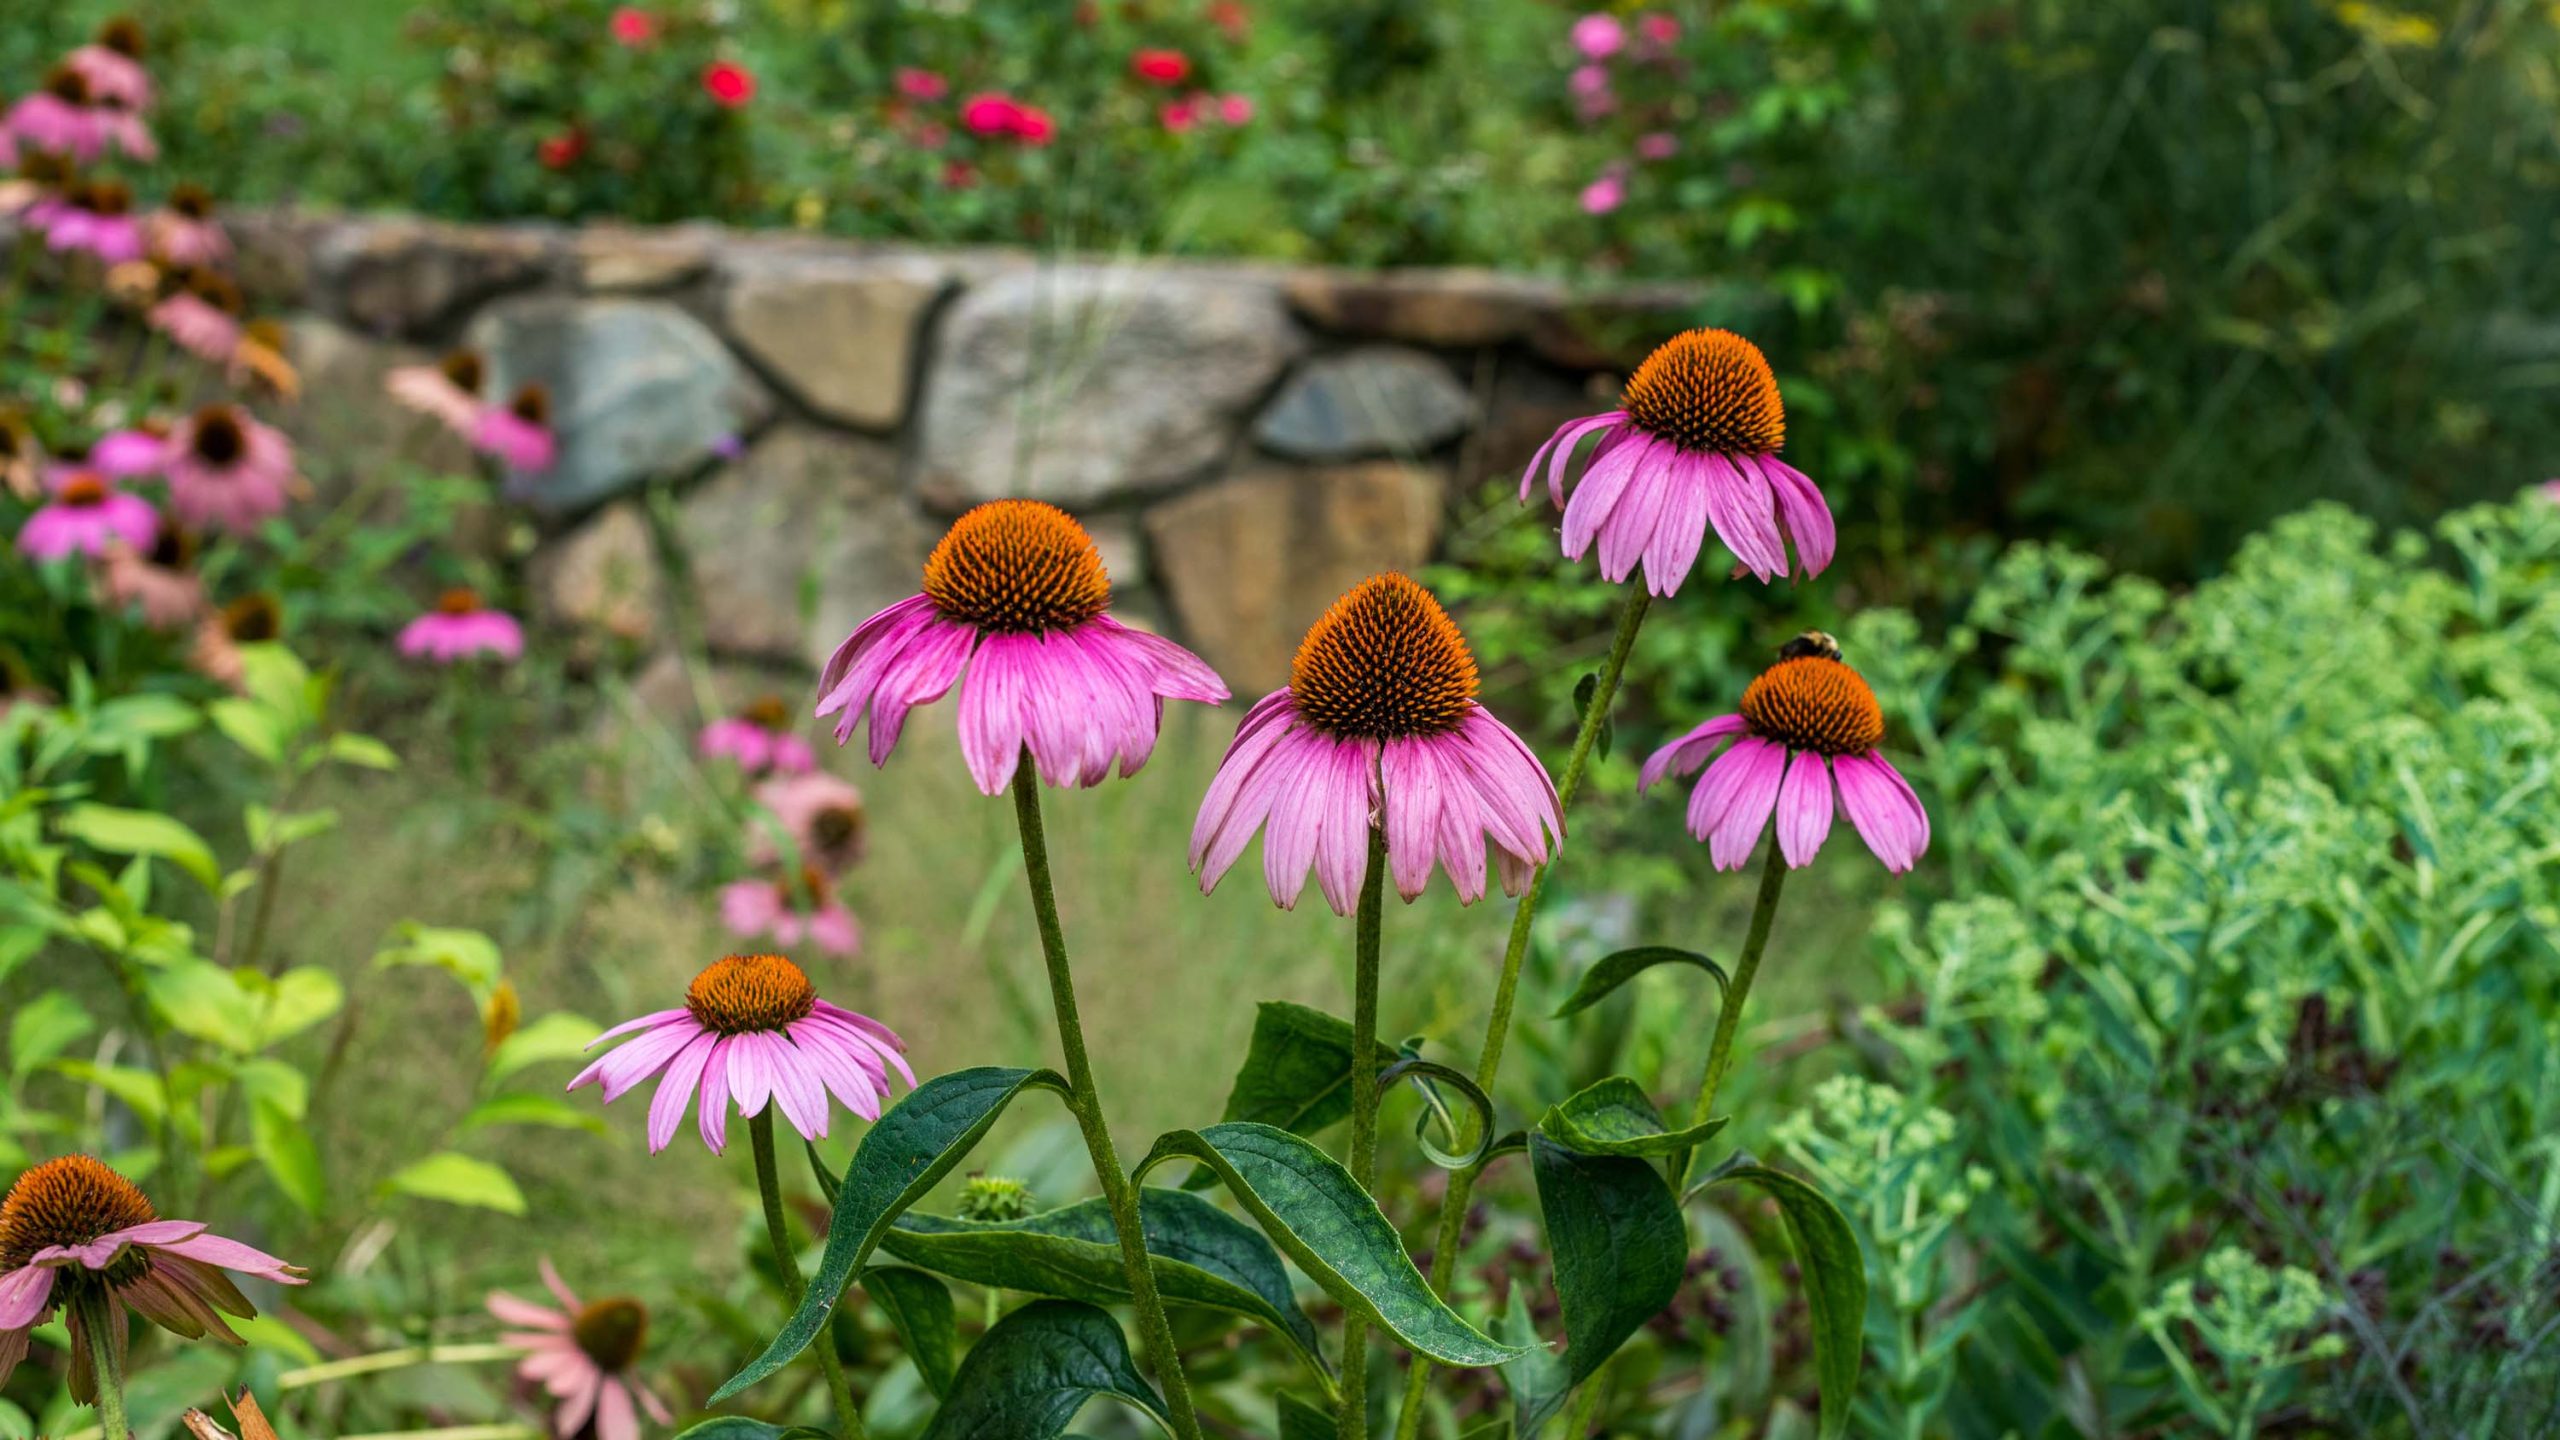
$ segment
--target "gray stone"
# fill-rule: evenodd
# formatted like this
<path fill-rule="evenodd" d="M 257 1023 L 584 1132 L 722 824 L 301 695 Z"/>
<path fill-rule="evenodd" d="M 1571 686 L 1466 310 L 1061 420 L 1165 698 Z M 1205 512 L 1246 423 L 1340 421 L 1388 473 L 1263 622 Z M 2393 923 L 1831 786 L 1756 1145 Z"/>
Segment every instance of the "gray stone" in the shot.
<path fill-rule="evenodd" d="M 1267 464 L 1156 506 L 1145 516 L 1156 567 L 1186 641 L 1215 667 L 1241 697 L 1257 697 L 1287 682 L 1291 658 L 1308 625 L 1346 589 L 1384 570 L 1411 570 L 1430 560 L 1441 529 L 1445 478 L 1435 469 L 1386 461 L 1310 470 Z"/>
<path fill-rule="evenodd" d="M 885 445 L 791 425 L 765 437 L 743 457 L 683 499 L 678 521 L 707 641 L 716 653 L 819 660 L 861 619 L 892 600 L 917 592 L 928 535 L 897 491 L 895 451 Z"/>
<path fill-rule="evenodd" d="M 1413 350 L 1389 346 L 1369 346 L 1312 360 L 1300 368 L 1258 420 L 1254 437 L 1266 449 L 1301 460 L 1338 460 L 1423 454 L 1464 433 L 1474 415 L 1473 401 L 1440 360 Z"/>
<path fill-rule="evenodd" d="M 1419 269 L 1367 271 L 1310 268 L 1291 272 L 1284 283 L 1289 302 L 1297 312 L 1319 328 L 1346 335 L 1399 340 L 1443 348 L 1469 348 L 1498 344 L 1525 337 L 1542 317 L 1553 314 L 1565 304 L 1566 288 L 1556 281 L 1479 269 Z"/>
<path fill-rule="evenodd" d="M 772 411 L 772 398 L 706 327 L 673 305 L 658 301 L 537 296 L 500 302 L 481 314 L 471 327 L 469 342 L 489 358 L 491 395 L 505 397 L 530 380 L 549 386 L 560 447 L 556 466 L 526 486 L 526 499 L 547 514 L 577 511 L 653 477 L 698 465 L 726 440 L 750 432 Z"/>
<path fill-rule="evenodd" d="M 351 222 L 326 230 L 317 241 L 310 281 L 320 296 L 333 297 L 338 314 L 355 327 L 382 336 L 424 337 L 458 320 L 467 309 L 495 295 L 535 285 L 550 276 L 558 243 L 557 233 L 541 227 L 473 227 L 400 219 Z"/>
<path fill-rule="evenodd" d="M 1010 495 L 1038 496 L 1074 508 L 1119 496 L 1160 490 L 1200 474 L 1229 451 L 1239 421 L 1305 345 L 1270 281 L 1169 268 L 1065 265 L 997 276 L 961 295 L 945 320 L 921 410 L 919 489 L 932 503 L 949 507 Z"/>
<path fill-rule="evenodd" d="M 567 536 L 545 547 L 529 569 L 544 620 L 640 644 L 654 643 L 663 634 L 664 588 L 650 527 L 633 504 L 619 504 L 606 509 Z"/>
<path fill-rule="evenodd" d="M 895 429 L 906 413 L 919 321 L 950 280 L 947 267 L 921 254 L 889 254 L 818 259 L 782 256 L 744 256 L 732 268 L 725 300 L 725 327 L 743 349 L 813 411 L 839 422 L 875 430 Z"/>

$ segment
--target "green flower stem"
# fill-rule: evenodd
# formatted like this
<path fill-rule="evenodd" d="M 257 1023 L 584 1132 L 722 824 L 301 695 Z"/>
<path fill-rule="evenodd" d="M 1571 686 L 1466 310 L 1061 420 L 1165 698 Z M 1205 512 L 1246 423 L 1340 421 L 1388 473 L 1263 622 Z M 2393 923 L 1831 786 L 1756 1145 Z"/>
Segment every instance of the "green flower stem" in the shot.
<path fill-rule="evenodd" d="M 1373 1191 L 1376 1173 L 1376 1121 L 1380 1101 L 1379 1070 L 1368 1062 L 1376 1048 L 1380 947 L 1386 855 L 1384 828 L 1373 825 L 1369 831 L 1367 864 L 1355 922 L 1355 984 L 1351 1132 L 1348 1164 L 1354 1182 L 1364 1191 Z M 1341 1392 L 1337 1423 L 1338 1440 L 1364 1440 L 1368 1432 L 1367 1398 L 1368 1324 L 1363 1316 L 1347 1312 L 1344 1324 Z"/>
<path fill-rule="evenodd" d="M 496 1343 L 487 1344 L 407 1347 L 308 1366 L 282 1372 L 275 1381 L 278 1391 L 287 1393 L 338 1380 L 426 1365 L 487 1363 L 520 1359 L 524 1352 L 517 1347 Z"/>
<path fill-rule="evenodd" d="M 772 1118 L 778 1102 L 772 1100 L 747 1120 L 768 1236 L 791 1308 L 798 1309 L 806 1290 L 783 1209 Z M 830 1328 L 822 1330 L 811 1347 L 817 1356 L 846 1440 L 864 1440 L 866 1433 Z"/>
<path fill-rule="evenodd" d="M 1137 1192 L 1124 1172 L 1109 1134 L 1087 1054 L 1062 927 L 1056 905 L 1033 759 L 1027 750 L 1018 757 L 1012 789 L 1034 913 L 1041 940 L 1070 1091 L 1069 1105 L 1079 1124 L 1114 1223 L 1144 1345 L 1164 1390 L 1178 1440 L 1201 1440 L 1201 1431 L 1180 1357 L 1148 1259 Z"/>
<path fill-rule="evenodd" d="M 1622 676 L 1651 599 L 1640 581 L 1629 585 L 1609 655 L 1586 708 L 1558 785 L 1559 810 L 1569 811 L 1620 686 Z M 1498 1076 L 1511 1024 L 1516 990 L 1544 883 L 1551 866 L 1538 869 L 1516 906 L 1487 1029 L 1474 1079 L 1489 1095 Z M 1438 1224 L 1429 1279 L 1435 1293 L 1447 1295 L 1480 1165 L 1450 1173 Z M 1422 1400 L 1432 1366 L 1418 1355 L 1409 1370 L 1396 1430 L 1397 1440 L 1416 1440 L 1423 1413 Z"/>
<path fill-rule="evenodd" d="M 1766 852 L 1760 884 L 1743 949 L 1721 1004 L 1690 1124 L 1699 1124 L 1711 1117 L 1716 1096 L 1732 1062 L 1732 1050 L 1742 1012 L 1764 952 L 1788 868 L 1775 835 L 1762 837 Z M 1676 1177 L 1686 1177 L 1692 1153 L 1683 1151 L 1673 1154 L 1670 1173 Z"/>
<path fill-rule="evenodd" d="M 125 1440 L 131 1433 L 122 1392 L 122 1378 L 116 1357 L 113 1335 L 113 1308 L 115 1301 L 104 1283 L 83 1283 L 74 1302 L 82 1311 L 95 1392 L 94 1402 L 104 1440 Z"/>

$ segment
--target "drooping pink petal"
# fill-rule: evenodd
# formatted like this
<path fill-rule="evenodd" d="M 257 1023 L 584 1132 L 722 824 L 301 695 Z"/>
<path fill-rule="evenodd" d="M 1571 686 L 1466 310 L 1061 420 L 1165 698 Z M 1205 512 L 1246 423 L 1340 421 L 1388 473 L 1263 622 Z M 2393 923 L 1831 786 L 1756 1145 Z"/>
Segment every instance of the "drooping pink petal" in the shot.
<path fill-rule="evenodd" d="M 1644 793 L 1668 776 L 1690 774 L 1703 765 L 1723 738 L 1741 732 L 1747 724 L 1739 713 L 1713 717 L 1676 740 L 1657 749 L 1642 765 L 1639 778 L 1639 794 Z"/>
<path fill-rule="evenodd" d="M 1710 839 L 1754 759 L 1770 743 L 1754 737 L 1745 736 L 1710 763 L 1693 792 L 1686 812 L 1687 826 L 1693 837 L 1703 842 Z"/>
<path fill-rule="evenodd" d="M 1422 738 L 1403 738 L 1385 742 L 1381 761 L 1389 873 L 1400 897 L 1411 902 L 1426 889 L 1436 861 L 1435 843 L 1446 798 L 1444 781 L 1432 747 Z"/>
<path fill-rule="evenodd" d="M 583 1309 L 583 1305 L 575 1292 L 567 1284 L 547 1254 L 537 1258 L 537 1271 L 545 1285 L 564 1309 L 573 1315 Z"/>
<path fill-rule="evenodd" d="M 1677 594 L 1703 543 L 1709 520 L 1706 471 L 1701 457 L 1676 452 L 1668 459 L 1669 499 L 1656 525 L 1643 560 L 1648 591 L 1659 598 Z"/>
<path fill-rule="evenodd" d="M 530 1329 L 565 1334 L 572 1328 L 573 1320 L 570 1315 L 528 1302 L 503 1291 L 493 1291 L 485 1299 L 485 1305 L 492 1316 L 507 1324 Z"/>
<path fill-rule="evenodd" d="M 1648 463 L 1656 444 L 1648 436 L 1634 435 L 1593 462 L 1564 506 L 1561 547 L 1568 558 L 1579 559 L 1588 549 L 1629 487 L 1640 465 Z"/>
<path fill-rule="evenodd" d="M 1320 814 L 1314 862 L 1320 890 L 1338 915 L 1349 916 L 1357 907 L 1366 872 L 1380 762 L 1380 741 L 1337 744 L 1320 782 Z"/>
<path fill-rule="evenodd" d="M 1788 563 L 1776 520 L 1775 498 L 1768 483 L 1755 468 L 1747 472 L 1726 456 L 1707 456 L 1705 498 L 1708 514 L 1717 533 L 1738 560 L 1764 582 L 1788 573 Z"/>
<path fill-rule="evenodd" d="M 601 1387 L 601 1400 L 596 1412 L 595 1421 L 597 1440 L 638 1440 L 639 1429 L 632 1395 L 620 1378 L 608 1377 Z"/>
<path fill-rule="evenodd" d="M 1625 411 L 1611 411 L 1569 422 L 1557 430 L 1533 456 L 1523 476 L 1518 499 L 1525 504 L 1543 470 L 1552 505 L 1560 509 L 1565 505 L 1565 478 L 1573 459 L 1573 453 L 1583 440 L 1596 431 L 1607 431 L 1625 420 Z"/>
<path fill-rule="evenodd" d="M 1815 751 L 1802 751 L 1793 757 L 1778 797 L 1776 814 L 1779 843 L 1789 868 L 1800 868 L 1810 863 L 1827 837 L 1833 818 L 1832 778 L 1826 758 Z"/>
<path fill-rule="evenodd" d="M 650 1154 L 661 1153 L 671 1141 L 700 1082 L 701 1072 L 717 1042 L 716 1034 L 706 1029 L 694 1036 L 669 1064 L 652 1098 L 647 1121 L 647 1135 Z"/>
<path fill-rule="evenodd" d="M 306 1283 L 285 1261 L 237 1241 L 208 1233 L 156 1248 L 175 1256 L 250 1274 L 282 1284 Z"/>
<path fill-rule="evenodd" d="M 992 797 L 1005 793 L 1027 739 L 1021 710 L 1027 697 L 1026 650 L 1037 642 L 1021 634 L 988 635 L 978 647 L 961 690 L 958 725 L 964 759 L 981 792 Z"/>
<path fill-rule="evenodd" d="M 1290 726 L 1290 693 L 1285 687 L 1252 706 L 1242 721 L 1206 792 L 1190 839 L 1189 866 L 1201 876 L 1204 893 L 1214 889 L 1217 880 L 1240 854 L 1267 809 L 1267 802 L 1257 809 L 1244 803 L 1261 768 Z"/>
<path fill-rule="evenodd" d="M 675 1007 L 649 1013 L 621 1023 L 601 1033 L 582 1048 L 590 1050 L 603 1043 L 635 1030 L 667 1023 L 689 1017 L 690 1012 L 683 1007 Z"/>
<path fill-rule="evenodd" d="M 1601 525 L 1598 535 L 1600 571 L 1612 584 L 1624 581 L 1644 555 L 1660 523 L 1672 506 L 1672 480 L 1681 457 L 1675 448 L 1666 446 L 1645 457 L 1636 467 L 1621 497 Z"/>
<path fill-rule="evenodd" d="M 936 618 L 910 635 L 901 650 L 883 662 L 871 700 L 868 755 L 875 766 L 884 765 L 901 734 L 904 721 L 912 708 L 937 702 L 958 682 L 978 640 L 973 628 Z M 839 743 L 847 736 L 853 711 L 847 710 L 848 722 L 838 724 Z"/>
<path fill-rule="evenodd" d="M 1789 752 L 1782 746 L 1763 741 L 1747 751 L 1746 768 L 1737 780 L 1732 797 L 1709 840 L 1711 862 L 1719 869 L 1737 869 L 1746 862 L 1773 812 Z M 1734 747 L 1744 751 L 1747 741 Z"/>
<path fill-rule="evenodd" d="M 1817 575 L 1830 564 L 1836 549 L 1836 532 L 1832 514 L 1818 487 L 1806 476 L 1773 455 L 1757 457 L 1758 467 L 1774 491 L 1785 523 L 1807 578 Z"/>
<path fill-rule="evenodd" d="M 31 1325 L 46 1308 L 54 1285 L 54 1269 L 30 1264 L 0 1276 L 0 1332 L 22 1330 Z"/>
<path fill-rule="evenodd" d="M 595 1413 L 607 1382 L 604 1372 L 591 1360 L 586 1360 L 583 1366 L 563 1376 L 564 1385 L 554 1387 L 554 1393 L 561 1396 L 563 1403 L 554 1420 L 556 1434 L 564 1437 L 575 1436 L 586 1427 Z"/>
<path fill-rule="evenodd" d="M 730 1061 L 728 1053 L 734 1042 L 724 1037 L 715 1046 L 704 1067 L 697 1115 L 698 1131 L 707 1148 L 716 1155 L 725 1152 L 726 1124 L 730 1102 L 728 1075 Z"/>
<path fill-rule="evenodd" d="M 1925 811 L 1901 774 L 1879 756 L 1840 756 L 1834 763 L 1842 805 L 1863 840 L 1890 872 L 1899 874 L 1910 870 L 1925 851 L 1930 833 Z"/>

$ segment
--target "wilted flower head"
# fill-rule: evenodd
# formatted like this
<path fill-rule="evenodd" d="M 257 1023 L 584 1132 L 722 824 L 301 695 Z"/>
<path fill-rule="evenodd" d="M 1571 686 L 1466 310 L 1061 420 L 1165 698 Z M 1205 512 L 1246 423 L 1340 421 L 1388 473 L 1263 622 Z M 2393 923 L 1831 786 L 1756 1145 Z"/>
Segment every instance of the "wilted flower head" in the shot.
<path fill-rule="evenodd" d="M 285 508 L 297 480 L 291 443 L 279 432 L 263 424 L 236 405 L 209 404 L 176 427 L 171 437 L 167 470 L 172 511 L 188 526 L 245 536 Z"/>
<path fill-rule="evenodd" d="M 649 1315 L 638 1299 L 613 1296 L 585 1304 L 567 1287 L 547 1257 L 538 1262 L 542 1280 L 560 1307 L 556 1310 L 522 1300 L 504 1291 L 491 1291 L 485 1303 L 492 1316 L 515 1328 L 502 1339 L 526 1354 L 516 1371 L 521 1378 L 541 1385 L 557 1402 L 550 1419 L 554 1435 L 565 1440 L 590 1431 L 597 1440 L 637 1440 L 640 1408 L 661 1426 L 675 1423 L 665 1403 L 630 1373 L 645 1348 Z"/>
<path fill-rule="evenodd" d="M 273 595 L 256 591 L 228 601 L 199 622 L 190 651 L 189 664 L 202 675 L 236 691 L 244 686 L 246 675 L 242 646 L 272 642 L 283 636 L 284 617 L 281 605 Z"/>
<path fill-rule="evenodd" d="M 1787 542 L 1791 539 L 1808 578 L 1829 565 L 1836 541 L 1831 514 L 1814 482 L 1776 457 L 1785 435 L 1783 404 L 1773 373 L 1756 345 L 1728 330 L 1696 329 L 1679 334 L 1654 351 L 1627 382 L 1619 409 L 1566 423 L 1533 456 L 1519 491 L 1524 504 L 1542 473 L 1552 501 L 1563 509 L 1563 552 L 1578 560 L 1598 540 L 1602 575 L 1622 582 L 1641 562 L 1648 590 L 1657 595 L 1676 594 L 1711 526 L 1747 569 L 1763 580 L 1789 573 Z M 1569 503 L 1564 492 L 1579 447 L 1596 436 Z"/>
<path fill-rule="evenodd" d="M 1476 700 L 1478 678 L 1471 652 L 1434 595 L 1404 575 L 1386 573 L 1348 591 L 1308 632 L 1293 661 L 1291 683 L 1248 711 L 1204 799 L 1193 833 L 1189 858 L 1205 892 L 1213 888 L 1260 830 L 1268 891 L 1283 908 L 1294 907 L 1312 865 L 1328 903 L 1341 915 L 1352 912 L 1365 875 L 1370 828 L 1383 827 L 1390 879 L 1408 902 L 1423 892 L 1436 865 L 1445 869 L 1463 902 L 1485 895 L 1487 840 L 1497 852 L 1503 889 L 1515 895 L 1554 852 L 1564 830 L 1559 798 L 1545 771 L 1524 743 Z"/>
<path fill-rule="evenodd" d="M 750 776 L 770 771 L 795 774 L 815 769 L 815 756 L 807 742 L 790 733 L 790 713 L 779 697 L 763 696 L 736 715 L 716 720 L 705 726 L 697 737 L 697 753 L 706 759 L 730 758 Z"/>
<path fill-rule="evenodd" d="M 1745 864 L 1774 812 L 1782 855 L 1792 869 L 1809 864 L 1829 834 L 1834 812 L 1834 788 L 1858 833 L 1890 872 L 1901 873 L 1913 868 L 1930 840 L 1928 816 L 1906 780 L 1878 751 L 1886 726 L 1872 688 L 1843 661 L 1830 637 L 1812 631 L 1782 649 L 1780 660 L 1746 687 L 1737 713 L 1713 718 L 1655 753 L 1642 767 L 1639 789 L 1707 767 L 1688 807 L 1688 829 L 1708 845 L 1716 869 L 1735 869 Z M 1729 739 L 1733 743 L 1709 765 L 1708 758 Z"/>
<path fill-rule="evenodd" d="M 226 1271 L 290 1286 L 304 1283 L 304 1271 L 244 1244 L 209 1233 L 200 1222 L 160 1219 L 142 1190 L 98 1160 L 75 1154 L 44 1162 L 23 1172 L 0 1201 L 0 1381 L 4 1383 L 28 1351 L 28 1331 L 58 1307 L 65 1311 L 71 1334 L 71 1391 L 81 1404 L 95 1401 L 89 1306 L 73 1302 L 98 1293 L 109 1299 L 112 1349 L 120 1356 L 126 1347 L 127 1309 L 180 1336 L 244 1343 L 223 1317 L 254 1318 L 256 1312 Z"/>
<path fill-rule="evenodd" d="M 413 619 L 399 634 L 396 643 L 400 655 L 447 665 L 487 655 L 509 663 L 522 657 L 523 641 L 520 623 L 507 613 L 486 607 L 475 591 L 459 587 L 445 591 L 435 609 Z"/>
<path fill-rule="evenodd" d="M 58 560 L 76 554 L 102 558 L 117 546 L 148 547 L 158 527 L 158 514 L 147 500 L 116 490 L 110 478 L 86 467 L 62 467 L 50 477 L 51 499 L 25 520 L 16 539 L 20 552 L 38 561 Z"/>
<path fill-rule="evenodd" d="M 22 409 L 12 405 L 0 405 L 0 488 L 23 501 L 32 501 L 40 492 L 39 476 L 44 459 L 43 450 Z"/>
<path fill-rule="evenodd" d="M 911 1088 L 915 1082 L 899 1038 L 880 1022 L 822 1000 L 802 968 L 779 954 L 728 955 L 700 972 L 688 987 L 682 1006 L 638 1017 L 608 1030 L 589 1046 L 636 1033 L 636 1037 L 596 1061 L 569 1083 L 568 1090 L 598 1083 L 606 1104 L 662 1073 L 647 1119 L 651 1153 L 663 1151 L 698 1093 L 698 1134 L 715 1154 L 724 1149 L 730 1104 L 745 1118 L 759 1114 L 771 1099 L 794 1130 L 813 1141 L 829 1134 L 829 1094 L 856 1114 L 876 1120 L 890 1092 L 888 1071 L 894 1068 Z"/>
<path fill-rule="evenodd" d="M 1088 533 L 1064 511 L 1042 502 L 1006 499 L 977 506 L 959 518 L 926 559 L 923 593 L 895 603 L 862 623 L 834 653 L 821 676 L 818 716 L 842 713 L 835 734 L 840 745 L 868 718 L 872 762 L 885 764 L 911 707 L 937 701 L 967 674 L 957 714 L 963 754 L 981 791 L 1001 794 L 1026 749 L 1049 785 L 1098 785 L 1117 766 L 1123 776 L 1136 773 L 1153 751 L 1165 698 L 1221 703 L 1229 691 L 1203 661 L 1169 641 L 1122 625 L 1107 614 L 1111 593 L 1107 573 Z"/>

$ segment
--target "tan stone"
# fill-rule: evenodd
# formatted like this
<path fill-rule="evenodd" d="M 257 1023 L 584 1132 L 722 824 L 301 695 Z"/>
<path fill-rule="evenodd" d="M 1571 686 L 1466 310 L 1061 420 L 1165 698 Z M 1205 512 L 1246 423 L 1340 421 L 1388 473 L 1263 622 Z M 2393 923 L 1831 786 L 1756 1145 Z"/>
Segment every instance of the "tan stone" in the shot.
<path fill-rule="evenodd" d="M 1498 344 L 1525 336 L 1538 321 L 1564 303 L 1565 290 L 1558 282 L 1472 269 L 1363 271 L 1308 269 L 1291 273 L 1284 285 L 1289 304 L 1300 316 L 1320 328 L 1346 335 L 1392 339 L 1445 348 L 1463 348 Z"/>
<path fill-rule="evenodd" d="M 1155 507 L 1145 516 L 1157 575 L 1169 595 L 1182 637 L 1217 668 L 1239 696 L 1256 697 L 1287 682 L 1291 655 L 1307 627 L 1343 590 L 1384 570 L 1416 568 L 1430 560 L 1440 533 L 1446 489 L 1438 470 L 1388 461 L 1317 469 L 1264 465 Z"/>
<path fill-rule="evenodd" d="M 598 631 L 623 641 L 654 643 L 663 633 L 664 589 L 650 528 L 634 505 L 622 504 L 607 508 L 571 534 L 547 547 L 531 566 L 531 576 L 545 621 Z"/>
<path fill-rule="evenodd" d="M 830 419 L 873 430 L 895 429 L 907 411 L 918 323 L 949 281 L 945 266 L 921 255 L 822 258 L 761 256 L 734 268 L 726 292 L 725 325 L 740 347 L 811 408 Z"/>
<path fill-rule="evenodd" d="M 498 294 L 535 285 L 551 274 L 559 233 L 539 226 L 465 226 L 406 219 L 351 221 L 326 231 L 315 244 L 311 283 L 333 299 L 339 314 L 358 329 L 385 336 L 422 335 L 441 329 L 480 302 Z"/>
<path fill-rule="evenodd" d="M 820 660 L 860 619 L 890 601 L 915 592 L 928 537 L 896 489 L 896 454 L 887 445 L 794 426 L 772 433 L 681 502 L 678 524 L 707 641 L 716 653 L 802 660 Z"/>
<path fill-rule="evenodd" d="M 707 270 L 721 232 L 709 226 L 689 226 L 663 230 L 599 226 L 580 230 L 572 246 L 578 282 L 585 290 L 603 293 L 653 292 L 676 288 Z"/>

